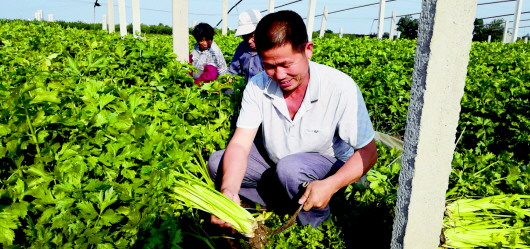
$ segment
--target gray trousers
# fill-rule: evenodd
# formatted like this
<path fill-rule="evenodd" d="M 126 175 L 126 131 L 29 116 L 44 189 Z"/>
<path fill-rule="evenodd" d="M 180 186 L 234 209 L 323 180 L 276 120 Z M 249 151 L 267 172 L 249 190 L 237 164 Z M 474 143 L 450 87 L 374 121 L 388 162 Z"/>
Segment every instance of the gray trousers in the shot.
<path fill-rule="evenodd" d="M 265 206 L 269 209 L 281 213 L 285 213 L 292 214 L 299 205 L 297 202 L 304 190 L 301 186 L 303 182 L 323 179 L 337 171 L 344 163 L 336 158 L 322 155 L 318 153 L 300 153 L 287 156 L 283 158 L 276 164 L 269 160 L 264 149 L 259 149 L 254 144 L 249 154 L 247 169 L 239 192 L 240 196 Z M 299 224 L 304 226 L 308 224 L 315 228 L 322 222 L 328 218 L 330 214 L 330 210 L 329 205 L 322 209 L 313 208 L 309 211 L 303 211 L 299 213 L 298 220 Z M 210 157 L 208 163 L 209 174 L 216 183 L 219 189 L 222 179 L 222 159 L 224 154 L 224 150 L 213 153 Z"/>

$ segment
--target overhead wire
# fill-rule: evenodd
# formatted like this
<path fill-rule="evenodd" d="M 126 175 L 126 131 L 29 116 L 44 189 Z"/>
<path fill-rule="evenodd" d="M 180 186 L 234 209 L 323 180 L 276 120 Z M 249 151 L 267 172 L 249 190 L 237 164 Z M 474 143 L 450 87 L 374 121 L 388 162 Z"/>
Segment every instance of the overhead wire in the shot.
<path fill-rule="evenodd" d="M 352 7 L 338 10 L 334 11 L 328 12 L 328 15 L 350 10 L 371 6 L 379 4 L 379 1 L 374 3 L 366 4 Z M 477 4 L 478 6 L 496 4 L 517 1 L 515 0 L 500 0 L 498 1 L 486 2 Z M 504 15 L 499 15 L 477 18 L 482 20 L 487 19 L 511 16 L 515 14 L 502 14 Z M 173 12 L 170 10 L 165 10 L 149 8 L 139 8 L 142 10 L 160 12 L 169 13 Z M 296 3 L 303 1 L 304 0 L 296 0 L 274 7 L 276 8 L 280 8 Z M 416 13 L 404 14 L 396 16 L 397 17 L 411 16 L 421 14 L 418 12 Z M 229 13 L 244 0 L 240 0 L 230 8 L 228 12 Z M 213 14 L 207 14 L 189 13 L 194 15 L 213 16 L 218 16 Z M 80 0 L 77 2 L 94 3 L 95 0 Z M 525 11 L 520 14 L 526 14 L 530 13 L 530 11 Z M 314 16 L 317 17 L 323 16 L 323 14 L 319 14 Z M 388 0 L 385 2 L 392 2 L 398 0 Z M 384 17 L 386 20 L 393 17 Z M 222 21 L 221 19 L 216 26 L 218 26 Z M 522 21 L 527 21 L 530 19 L 519 20 Z M 268 10 L 262 10 L 260 12 L 265 12 Z M 131 7 L 126 5 L 126 8 L 131 8 Z M 108 3 L 100 3 L 101 5 L 106 4 Z M 117 6 L 117 2 L 113 5 Z M 70 1 L 64 1 L 70 3 Z M 56 1 L 61 1 L 59 0 L 53 0 Z"/>
<path fill-rule="evenodd" d="M 241 0 L 240 0 L 230 8 L 227 13 L 228 14 L 240 3 L 243 1 Z M 222 18 L 215 26 L 217 27 L 222 21 Z"/>
<path fill-rule="evenodd" d="M 480 3 L 477 4 L 478 6 L 483 5 L 495 4 L 499 3 L 510 2 L 517 1 L 515 0 L 504 0 L 500 1 L 496 1 L 492 2 Z"/>
<path fill-rule="evenodd" d="M 276 8 L 280 8 L 293 4 L 304 0 L 297 0 L 281 5 L 274 7 Z M 267 10 L 261 10 L 263 11 L 259 11 L 262 13 L 269 11 Z"/>
<path fill-rule="evenodd" d="M 328 12 L 328 14 L 332 14 L 342 12 L 348 10 L 356 9 L 359 8 L 366 7 L 374 5 L 380 4 L 380 2 L 374 2 L 376 3 L 372 3 L 358 6 L 348 8 L 335 11 Z M 392 2 L 397 0 L 388 0 L 384 2 Z M 320 15 L 316 15 L 315 17 L 323 16 L 323 14 L 318 14 Z"/>
<path fill-rule="evenodd" d="M 511 16 L 515 14 L 503 14 L 505 15 L 489 16 L 491 17 L 476 18 L 479 19 L 488 19 L 500 17 Z M 526 12 L 521 12 L 521 14 L 525 14 L 530 13 L 530 11 L 524 11 Z"/>

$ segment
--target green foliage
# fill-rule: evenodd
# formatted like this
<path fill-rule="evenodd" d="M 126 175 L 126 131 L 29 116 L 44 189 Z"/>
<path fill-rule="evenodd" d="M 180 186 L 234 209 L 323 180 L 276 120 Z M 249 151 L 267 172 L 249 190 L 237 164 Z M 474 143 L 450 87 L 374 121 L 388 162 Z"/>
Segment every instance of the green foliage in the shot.
<path fill-rule="evenodd" d="M 464 153 L 455 153 L 452 165 L 452 169 L 447 197 L 450 199 L 456 199 L 469 196 L 489 196 L 507 193 L 516 194 L 526 194 L 530 193 L 529 187 L 530 185 L 530 170 L 524 164 L 513 159 L 513 154 L 505 152 L 500 154 L 486 153 L 477 153 L 473 150 L 469 150 Z"/>
<path fill-rule="evenodd" d="M 488 41 L 488 37 L 491 36 L 491 41 L 498 41 L 498 42 L 502 41 L 504 28 L 504 21 L 501 19 L 496 19 L 489 23 L 484 25 L 484 19 L 475 19 L 474 26 L 473 37 L 473 41 Z"/>
<path fill-rule="evenodd" d="M 269 236 L 269 243 L 263 248 L 274 248 L 278 249 L 285 248 L 310 248 L 314 249 L 321 248 L 346 248 L 344 241 L 344 235 L 341 230 L 332 219 L 328 219 L 321 224 L 317 229 L 313 229 L 310 225 L 304 226 L 293 226 L 280 234 Z M 281 217 L 277 215 L 274 215 L 268 219 L 266 225 L 270 227 L 278 227 L 285 223 L 288 220 L 289 216 Z"/>
<path fill-rule="evenodd" d="M 180 207 L 164 191 L 173 184 L 175 171 L 206 177 L 203 157 L 227 144 L 234 100 L 221 93 L 225 87 L 219 82 L 204 85 L 202 89 L 196 88 L 189 74 L 191 66 L 176 61 L 169 42 L 163 37 L 143 40 L 97 32 L 62 28 L 56 25 L 12 21 L 0 25 L 1 40 L 3 48 L 0 52 L 0 106 L 0 182 L 0 218 L 2 225 L 0 244 L 27 247 L 113 247 L 126 248 L 138 245 L 147 247 L 176 246 L 184 240 L 179 221 L 191 212 Z"/>
<path fill-rule="evenodd" d="M 465 94 L 461 102 L 462 107 L 459 128 L 463 135 L 458 150 L 475 149 L 476 154 L 490 152 L 497 154 L 507 151 L 514 154 L 514 159 L 522 161 L 528 165 L 530 161 L 530 114 L 530 97 L 530 48 L 528 44 L 520 43 L 503 44 L 499 43 L 474 43 L 471 52 L 465 89 Z"/>
<path fill-rule="evenodd" d="M 397 26 L 397 30 L 401 32 L 400 38 L 411 39 L 416 39 L 418 35 L 418 25 L 419 27 L 418 19 L 415 19 L 410 16 L 404 16 L 406 17 L 401 17 L 398 21 Z"/>

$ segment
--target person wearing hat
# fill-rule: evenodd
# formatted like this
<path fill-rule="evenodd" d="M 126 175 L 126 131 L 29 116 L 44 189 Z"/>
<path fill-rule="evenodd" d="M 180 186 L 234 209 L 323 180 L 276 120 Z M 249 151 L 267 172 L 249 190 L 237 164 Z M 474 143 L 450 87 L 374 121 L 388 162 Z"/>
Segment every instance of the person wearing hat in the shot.
<path fill-rule="evenodd" d="M 260 55 L 256 52 L 256 47 L 254 43 L 254 31 L 258 23 L 262 17 L 258 10 L 249 10 L 239 15 L 239 24 L 236 31 L 235 36 L 240 36 L 244 39 L 238 46 L 231 62 L 228 72 L 233 75 L 240 75 L 244 76 L 246 82 L 255 75 L 263 71 L 263 68 Z"/>

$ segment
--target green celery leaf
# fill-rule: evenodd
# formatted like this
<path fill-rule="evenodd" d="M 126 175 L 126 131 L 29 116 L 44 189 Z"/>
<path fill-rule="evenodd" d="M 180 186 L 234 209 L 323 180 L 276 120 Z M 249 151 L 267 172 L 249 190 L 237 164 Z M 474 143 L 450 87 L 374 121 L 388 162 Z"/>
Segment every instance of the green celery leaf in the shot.
<path fill-rule="evenodd" d="M 91 220 L 95 219 L 98 215 L 98 214 L 93 205 L 93 204 L 87 201 L 83 201 L 76 204 L 77 208 L 79 208 L 80 211 L 82 216 L 85 220 Z"/>
<path fill-rule="evenodd" d="M 35 92 L 36 92 L 36 96 L 30 102 L 30 104 L 40 103 L 45 102 L 60 103 L 60 99 L 58 97 L 58 91 L 50 91 L 42 90 L 41 88 L 37 88 Z"/>
<path fill-rule="evenodd" d="M 110 226 L 113 224 L 120 222 L 123 217 L 117 213 L 112 209 L 107 209 L 101 216 L 101 221 L 103 224 L 103 226 Z"/>

